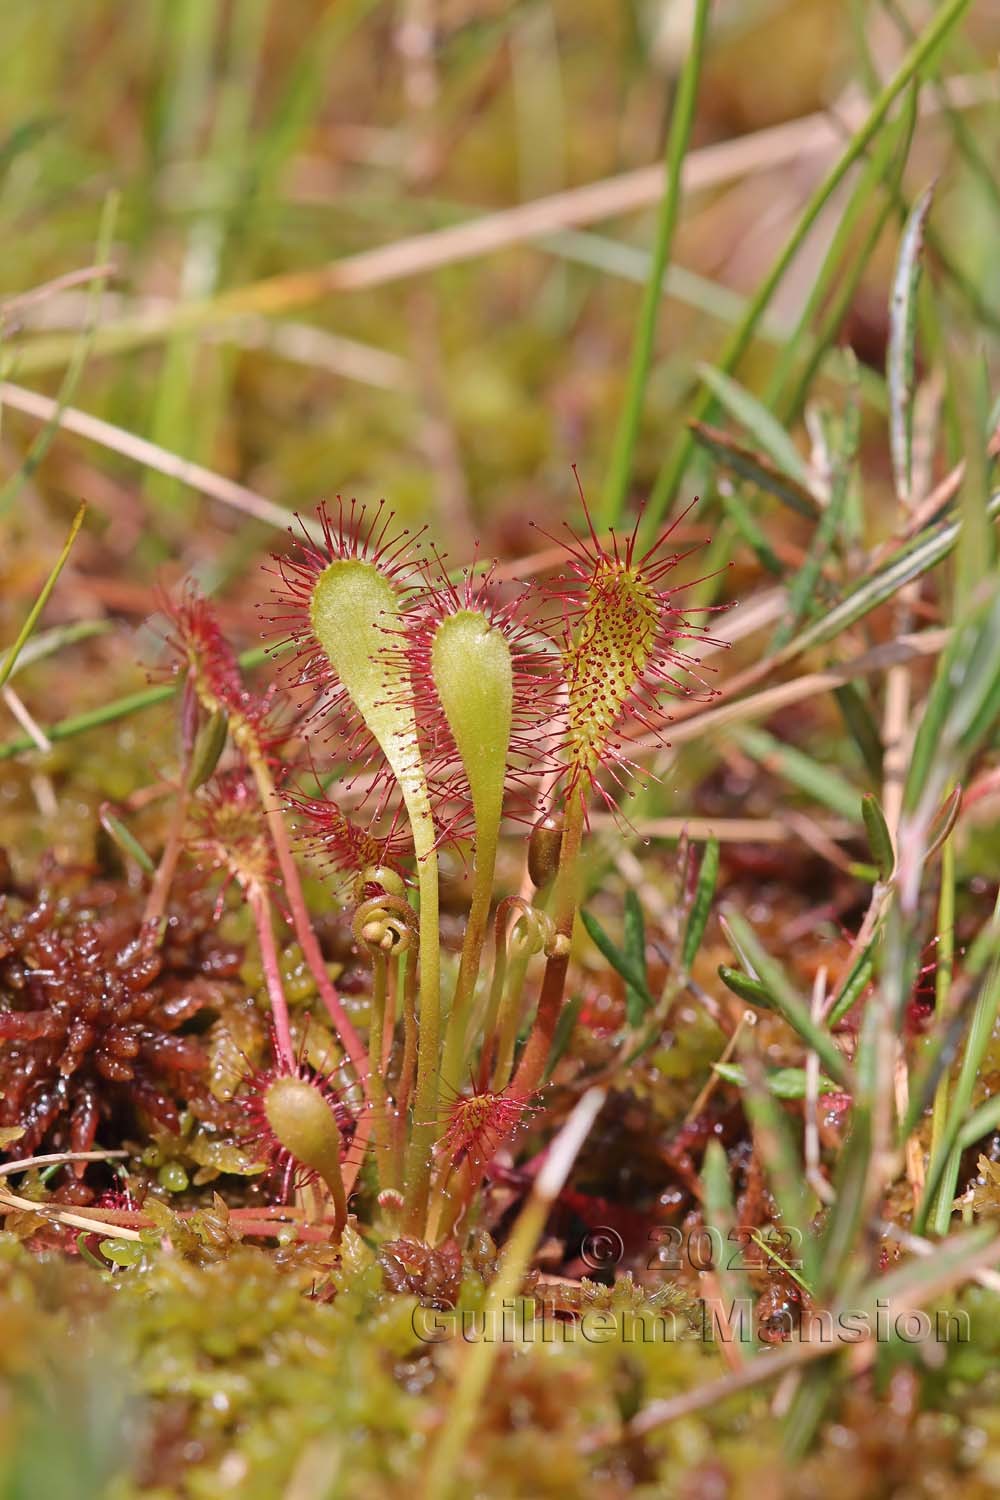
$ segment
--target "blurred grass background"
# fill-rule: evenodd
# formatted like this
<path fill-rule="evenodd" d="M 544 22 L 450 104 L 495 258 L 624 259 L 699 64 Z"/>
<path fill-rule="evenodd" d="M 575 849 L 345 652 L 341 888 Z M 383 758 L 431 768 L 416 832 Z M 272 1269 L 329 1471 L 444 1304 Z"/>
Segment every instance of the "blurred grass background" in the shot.
<path fill-rule="evenodd" d="M 456 561 L 475 540 L 508 558 L 538 550 L 531 519 L 551 527 L 577 506 L 572 464 L 596 506 L 605 492 L 656 223 L 658 171 L 692 32 L 691 0 L 333 0 L 151 0 L 132 8 L 101 0 L 53 0 L 0 10 L 0 210 L 4 225 L 0 634 L 12 637 L 82 498 L 91 510 L 46 621 L 109 627 L 27 702 L 43 723 L 141 687 L 134 627 L 151 611 L 150 582 L 192 570 L 219 595 L 240 646 L 254 644 L 262 587 L 255 568 L 286 512 L 339 492 L 389 500 L 408 519 L 426 520 Z M 937 301 L 922 308 L 922 347 L 942 368 L 949 453 L 961 446 L 963 370 L 996 358 L 1000 303 L 997 71 L 1000 3 L 951 7 L 906 0 L 730 0 L 712 6 L 665 292 L 658 309 L 635 452 L 621 500 L 703 498 L 697 527 L 714 533 L 709 564 L 739 563 L 726 588 L 746 595 L 761 558 L 719 496 L 718 471 L 696 455 L 663 486 L 699 394 L 701 362 L 716 362 L 820 186 L 917 37 L 955 10 L 921 73 L 917 117 L 905 162 L 907 100 L 901 98 L 827 200 L 756 324 L 737 374 L 806 449 L 805 401 L 843 392 L 846 368 L 835 346 L 849 344 L 861 362 L 866 473 L 863 538 L 869 547 L 889 529 L 893 496 L 884 422 L 888 294 L 902 224 L 912 199 L 936 180 L 928 253 Z M 780 569 L 800 564 L 809 531 L 758 493 L 752 504 Z M 159 471 L 189 460 L 205 467 L 195 486 Z M 65 405 L 59 433 L 43 400 Z"/>
<path fill-rule="evenodd" d="M 3 284 L 7 296 L 91 263 L 106 195 L 121 195 L 110 258 L 115 266 L 73 405 L 242 482 L 283 506 L 307 505 L 339 489 L 389 496 L 402 511 L 432 517 L 459 546 L 485 526 L 506 551 L 524 542 L 524 517 L 563 508 L 576 461 L 589 493 L 600 492 L 619 405 L 653 212 L 648 208 L 448 266 L 358 290 L 324 292 L 317 270 L 344 256 L 658 161 L 690 23 L 688 0 L 584 0 L 503 4 L 490 0 L 334 0 L 153 0 L 134 8 L 93 0 L 48 0 L 45 6 L 4 6 L 0 71 L 5 108 L 0 199 L 8 249 Z M 934 8 L 812 0 L 734 0 L 715 6 L 692 141 L 694 152 L 849 102 L 873 77 L 887 77 Z M 695 363 L 713 357 L 741 300 L 760 282 L 833 153 L 776 151 L 772 170 L 765 142 L 761 170 L 732 176 L 686 198 L 675 248 L 676 292 L 664 300 L 637 464 L 636 493 L 648 490 L 691 397 Z M 262 537 L 181 485 L 62 437 L 31 477 L 32 501 L 22 516 L 38 536 L 81 495 L 114 533 L 119 554 L 147 567 L 204 544 L 222 574 L 241 568 Z M 1000 319 L 996 180 L 990 192 L 945 117 L 920 123 L 904 186 L 940 179 L 935 220 L 951 259 Z M 87 312 L 87 288 L 73 287 L 26 308 L 6 334 L 7 378 L 53 395 Z M 777 295 L 744 376 L 762 380 L 807 297 L 846 200 L 837 195 Z M 883 358 L 887 283 L 899 220 L 887 226 L 839 332 L 877 367 Z M 941 69 L 983 83 L 1000 44 L 1000 5 L 981 0 L 945 45 Z M 995 111 L 983 108 L 958 115 L 991 174 L 1000 137 Z M 297 306 L 264 320 L 267 277 L 304 273 Z M 17 469 L 39 428 L 11 411 L 4 421 L 5 468 Z M 115 350 L 118 325 L 153 315 L 156 331 L 139 348 Z M 237 290 L 245 319 L 227 319 L 219 302 Z"/>

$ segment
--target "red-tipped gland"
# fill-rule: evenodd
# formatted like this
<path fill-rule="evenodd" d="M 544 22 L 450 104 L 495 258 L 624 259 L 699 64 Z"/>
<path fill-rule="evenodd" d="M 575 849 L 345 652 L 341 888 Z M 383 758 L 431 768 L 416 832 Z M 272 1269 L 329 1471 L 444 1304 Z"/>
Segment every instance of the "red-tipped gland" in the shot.
<path fill-rule="evenodd" d="M 200 791 L 193 805 L 194 834 L 190 842 L 193 850 L 203 854 L 215 868 L 225 868 L 230 879 L 235 879 L 244 893 L 266 890 L 275 883 L 277 874 L 272 846 L 268 837 L 265 817 L 255 785 L 239 770 L 233 770 L 213 777 Z"/>
<path fill-rule="evenodd" d="M 549 594 L 560 601 L 563 617 L 563 660 L 566 683 L 566 727 L 557 751 L 564 768 L 568 793 L 587 783 L 596 786 L 600 768 L 635 770 L 627 749 L 635 728 L 660 740 L 669 719 L 660 699 L 688 695 L 708 701 L 717 694 L 704 683 L 700 660 L 682 645 L 690 639 L 720 645 L 705 635 L 705 627 L 692 624 L 674 597 L 691 583 L 666 586 L 665 581 L 687 554 L 663 552 L 674 528 L 670 527 L 646 553 L 636 556 L 639 520 L 624 543 L 611 532 L 609 546 L 600 541 L 584 505 L 590 535 L 580 540 L 570 531 L 569 572 L 550 585 Z"/>
<path fill-rule="evenodd" d="M 426 856 L 434 844 L 433 822 L 406 664 L 390 643 L 400 630 L 414 564 L 410 533 L 389 536 L 393 516 L 381 503 L 372 517 L 353 501 L 348 512 L 339 500 L 336 520 L 322 507 L 319 514 L 323 540 L 316 544 L 310 537 L 277 563 L 284 588 L 276 591 L 280 607 L 274 623 L 299 650 L 293 666 L 298 682 L 315 682 L 325 690 L 316 712 L 330 719 L 333 729 L 348 728 L 346 759 L 372 765 L 372 746 L 377 745 L 385 761 L 370 774 L 367 796 L 378 787 L 398 786 L 406 807 L 418 859 Z"/>
<path fill-rule="evenodd" d="M 275 726 L 273 702 L 268 698 L 260 699 L 246 688 L 235 652 L 223 632 L 214 608 L 192 580 L 187 580 L 175 598 L 160 590 L 157 603 L 170 624 L 165 639 L 171 658 L 168 670 L 173 676 L 185 672 L 200 705 L 210 717 L 217 717 L 227 723 L 234 742 L 248 757 L 267 754 L 284 737 Z"/>
<path fill-rule="evenodd" d="M 446 1107 L 444 1128 L 435 1150 L 454 1166 L 468 1158 L 475 1168 L 481 1169 L 489 1163 L 496 1151 L 526 1114 L 535 1112 L 536 1108 L 530 1101 L 531 1096 L 509 1088 L 502 1091 L 474 1090 L 468 1094 L 456 1095 Z"/>
<path fill-rule="evenodd" d="M 286 554 L 273 556 L 275 567 L 266 570 L 281 581 L 273 590 L 274 611 L 269 620 L 272 634 L 279 638 L 279 645 L 290 645 L 296 650 L 287 674 L 290 684 L 314 683 L 327 690 L 319 709 L 326 719 L 340 714 L 355 737 L 367 738 L 350 697 L 334 671 L 329 655 L 317 637 L 314 613 L 317 585 L 334 563 L 353 561 L 370 565 L 398 590 L 405 593 L 418 582 L 422 561 L 416 554 L 416 545 L 422 530 L 413 535 L 406 529 L 400 532 L 393 530 L 394 513 L 381 500 L 373 512 L 353 499 L 346 505 L 339 495 L 332 510 L 324 503 L 319 506 L 316 518 L 321 533 L 317 540 L 300 521 L 301 537 L 288 529 L 293 544 Z M 353 746 L 361 755 L 364 744 Z"/>
<path fill-rule="evenodd" d="M 436 797 L 444 803 L 457 799 L 461 810 L 446 819 L 451 832 L 457 832 L 470 811 L 478 823 L 491 822 L 510 786 L 550 768 L 544 749 L 553 714 L 555 648 L 527 618 L 523 591 L 505 599 L 492 566 L 479 578 L 469 569 L 458 585 L 447 579 L 442 558 L 435 556 L 435 570 L 406 616 L 403 644 L 429 780 Z"/>
<path fill-rule="evenodd" d="M 285 800 L 298 818 L 299 832 L 305 847 L 317 855 L 333 870 L 348 877 L 355 900 L 361 900 L 375 894 L 377 889 L 400 893 L 398 886 L 402 885 L 401 863 L 411 851 L 409 839 L 394 825 L 386 835 L 377 835 L 367 828 L 354 823 L 331 799 L 324 797 L 313 798 L 297 793 L 285 793 Z"/>
<path fill-rule="evenodd" d="M 244 1142 L 254 1150 L 269 1172 L 280 1175 L 282 1200 L 287 1200 L 293 1188 L 301 1188 L 320 1177 L 335 1196 L 345 1144 L 353 1134 L 356 1121 L 329 1083 L 300 1057 L 292 1069 L 279 1063 L 273 1069 L 255 1074 L 249 1081 L 245 1107 L 250 1127 Z"/>

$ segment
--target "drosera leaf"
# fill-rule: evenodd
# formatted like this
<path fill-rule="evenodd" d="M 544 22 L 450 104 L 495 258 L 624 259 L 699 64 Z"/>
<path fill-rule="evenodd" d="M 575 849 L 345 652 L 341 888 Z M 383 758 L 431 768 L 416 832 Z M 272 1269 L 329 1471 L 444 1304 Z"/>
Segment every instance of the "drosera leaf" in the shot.
<path fill-rule="evenodd" d="M 614 943 L 597 919 L 588 911 L 582 908 L 580 916 L 586 931 L 602 955 L 641 1001 L 642 1009 L 638 1019 L 655 1004 L 654 999 L 650 992 L 644 967 L 635 963 L 631 957 Z"/>
<path fill-rule="evenodd" d="M 777 1098 L 783 1100 L 799 1100 L 805 1097 L 807 1089 L 807 1077 L 805 1069 L 793 1067 L 765 1070 L 764 1081 L 769 1091 Z M 747 1074 L 742 1064 L 720 1063 L 713 1064 L 714 1071 L 725 1081 L 739 1088 L 747 1087 Z M 826 1094 L 840 1092 L 840 1085 L 834 1080 L 820 1073 L 818 1084 L 819 1093 Z"/>
<path fill-rule="evenodd" d="M 887 373 L 890 407 L 890 445 L 897 498 L 903 506 L 909 502 L 912 485 L 913 413 L 915 386 L 917 311 L 924 231 L 933 196 L 933 185 L 919 195 L 911 210 L 901 239 L 890 299 Z"/>
<path fill-rule="evenodd" d="M 870 849 L 881 881 L 885 883 L 891 879 L 895 864 L 895 856 L 891 835 L 881 806 L 877 797 L 872 793 L 865 793 L 861 800 L 862 815 Z"/>
<path fill-rule="evenodd" d="M 434 843 L 429 794 L 419 746 L 407 666 L 385 647 L 386 631 L 400 618 L 400 595 L 395 583 L 367 558 L 337 557 L 318 575 L 310 603 L 310 619 L 313 630 L 337 676 L 388 761 L 406 804 L 419 857 L 423 858 Z"/>
<path fill-rule="evenodd" d="M 781 652 L 781 661 L 789 661 L 815 646 L 831 640 L 900 591 L 906 584 L 924 576 L 954 549 L 961 527 L 958 519 L 929 526 L 889 558 L 838 603 L 810 625 Z M 111 701 L 95 709 L 41 726 L 46 738 L 55 744 L 106 724 L 116 722 L 168 700 L 177 690 L 176 683 L 154 686 Z M 38 748 L 31 736 L 24 733 L 0 744 L 0 762 Z M 263 664 L 278 647 L 254 647 L 238 657 L 241 668 L 250 669 Z M 986 507 L 987 520 L 994 521 L 1000 514 L 1000 490 L 992 495 Z"/>
<path fill-rule="evenodd" d="M 429 655 L 433 681 L 467 777 L 476 821 L 478 846 L 493 848 L 499 828 L 512 727 L 513 685 L 514 673 L 511 648 L 501 629 L 495 627 L 486 612 L 480 608 L 464 607 L 444 616 L 436 626 Z"/>
<path fill-rule="evenodd" d="M 682 945 L 682 968 L 685 973 L 689 972 L 701 945 L 709 918 L 720 867 L 720 845 L 718 839 L 711 837 L 706 843 L 701 863 L 694 897 L 685 927 Z"/>

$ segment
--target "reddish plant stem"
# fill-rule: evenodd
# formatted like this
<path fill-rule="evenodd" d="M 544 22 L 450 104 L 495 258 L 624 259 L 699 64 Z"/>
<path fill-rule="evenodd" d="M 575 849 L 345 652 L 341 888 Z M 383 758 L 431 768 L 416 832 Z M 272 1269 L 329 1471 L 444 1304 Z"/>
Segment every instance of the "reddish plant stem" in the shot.
<path fill-rule="evenodd" d="M 183 836 L 190 795 L 183 779 L 171 815 L 164 847 L 150 889 L 143 915 L 143 927 L 151 929 L 154 923 L 159 925 L 164 914 L 183 845 Z M 158 931 L 153 946 L 157 946 L 162 939 L 162 931 Z"/>
<path fill-rule="evenodd" d="M 282 1067 L 294 1074 L 296 1065 L 290 1029 L 288 1010 L 273 933 L 271 904 L 265 890 L 255 883 L 247 891 L 248 901 L 257 932 L 262 964 L 272 1012 L 276 1047 Z"/>
<path fill-rule="evenodd" d="M 294 930 L 307 964 L 316 982 L 320 995 L 346 1053 L 365 1092 L 365 1096 L 370 1102 L 370 1082 L 366 1050 L 343 1007 L 328 973 L 310 920 L 281 807 L 270 771 L 261 757 L 252 756 L 251 765 L 267 819 L 269 832 L 281 872 Z"/>
<path fill-rule="evenodd" d="M 578 860 L 584 828 L 585 804 L 582 789 L 576 788 L 567 799 L 564 833 L 554 894 L 554 915 L 556 938 L 546 964 L 535 1023 L 516 1072 L 512 1088 L 525 1099 L 530 1097 L 540 1086 L 551 1049 L 562 1005 L 578 896 Z"/>

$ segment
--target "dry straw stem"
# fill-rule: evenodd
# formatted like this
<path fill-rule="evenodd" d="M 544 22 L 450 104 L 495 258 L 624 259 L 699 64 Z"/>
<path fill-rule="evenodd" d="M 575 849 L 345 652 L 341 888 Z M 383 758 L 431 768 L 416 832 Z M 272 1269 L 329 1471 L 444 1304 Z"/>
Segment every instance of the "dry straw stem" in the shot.
<path fill-rule="evenodd" d="M 72 407 L 62 407 L 53 399 L 8 382 L 0 382 L 0 406 L 9 407 L 42 422 L 55 422 L 58 427 L 123 455 L 148 468 L 153 469 L 266 524 L 284 530 L 292 520 L 292 514 L 249 488 L 217 474 L 201 465 L 182 458 L 124 429 Z"/>
<path fill-rule="evenodd" d="M 94 352 L 122 351 L 156 342 L 174 332 L 206 328 L 249 314 L 279 316 L 335 293 L 370 289 L 535 240 L 567 228 L 580 227 L 647 208 L 660 200 L 664 185 L 664 167 L 659 163 L 437 230 L 427 232 L 307 270 L 280 275 L 230 291 L 210 300 L 175 305 L 168 311 L 103 324 Z M 862 126 L 870 114 L 867 101 L 853 97 L 829 112 L 820 111 L 787 123 L 688 152 L 681 187 L 686 195 L 837 151 L 848 133 Z M 57 336 L 40 338 L 18 349 L 18 369 L 21 375 L 62 366 L 70 356 L 76 340 Z M 953 108 L 967 109 L 994 102 L 996 75 L 959 77 L 950 81 L 946 96 Z M 922 116 L 940 113 L 940 99 L 921 101 Z"/>
<path fill-rule="evenodd" d="M 938 655 L 947 644 L 952 632 L 947 628 L 938 628 L 904 636 L 831 668 L 803 675 L 743 699 L 698 712 L 696 705 L 679 704 L 677 717 L 683 720 L 669 728 L 671 747 L 744 720 L 769 716 L 792 703 L 826 692 L 857 679 L 918 658 Z M 734 679 L 722 689 L 728 697 L 743 684 Z M 654 749 L 655 742 L 636 741 L 635 749 Z"/>
<path fill-rule="evenodd" d="M 0 1185 L 0 1215 L 13 1211 L 35 1213 L 60 1225 L 76 1228 L 82 1231 L 138 1241 L 142 1236 L 134 1230 L 112 1225 L 100 1219 L 76 1214 L 60 1205 L 25 1199 Z M 83 1152 L 56 1152 L 11 1161 L 0 1165 L 0 1179 L 13 1174 L 51 1165 L 78 1162 L 104 1161 L 126 1157 L 128 1153 L 122 1150 L 95 1150 Z"/>
<path fill-rule="evenodd" d="M 790 817 L 787 822 L 777 818 L 714 818 L 666 817 L 640 820 L 638 826 L 643 837 L 676 841 L 686 834 L 692 841 L 699 842 L 715 836 L 720 842 L 753 843 L 787 843 L 806 838 L 802 827 Z M 844 820 L 833 820 L 814 825 L 822 836 L 832 841 L 846 842 L 856 840 L 858 833 L 857 824 Z M 618 827 L 613 814 L 592 814 L 591 825 L 598 829 L 610 829 Z"/>
<path fill-rule="evenodd" d="M 116 273 L 117 267 L 112 261 L 73 270 L 6 299 L 0 305 L 0 320 L 19 319 L 25 311 L 36 307 L 41 303 L 77 287 L 98 280 L 105 280 Z M 85 321 L 88 298 L 81 305 L 81 321 Z"/>
<path fill-rule="evenodd" d="M 653 1402 L 627 1424 L 628 1435 L 636 1440 L 661 1427 L 697 1411 L 716 1406 L 720 1402 L 777 1376 L 844 1349 L 837 1341 L 816 1339 L 810 1342 L 797 1343 L 778 1352 L 763 1354 L 741 1370 L 674 1397 Z M 937 1274 L 930 1274 L 892 1299 L 893 1313 L 900 1314 L 947 1293 L 997 1262 L 1000 1252 L 995 1236 L 985 1245 L 962 1247 L 947 1241 L 934 1245 L 940 1268 Z M 856 1358 L 875 1354 L 875 1341 L 870 1338 L 852 1346 Z M 596 1434 L 587 1448 L 603 1446 L 604 1434 Z M 863 1294 L 857 1299 L 859 1310 L 864 1300 Z"/>
<path fill-rule="evenodd" d="M 266 352 L 286 361 L 382 390 L 402 390 L 413 385 L 408 360 L 392 352 L 309 323 L 286 321 L 278 323 L 253 315 L 226 322 L 225 327 L 206 330 L 206 337 L 213 343 Z M 86 326 L 87 297 L 79 291 L 68 290 L 85 277 L 75 272 L 24 295 L 29 311 L 19 320 L 26 334 L 60 333 Z M 172 298 L 156 295 L 105 294 L 102 304 L 105 321 L 128 321 L 169 315 L 176 305 Z M 45 301 L 35 307 L 34 291 L 45 291 Z"/>

